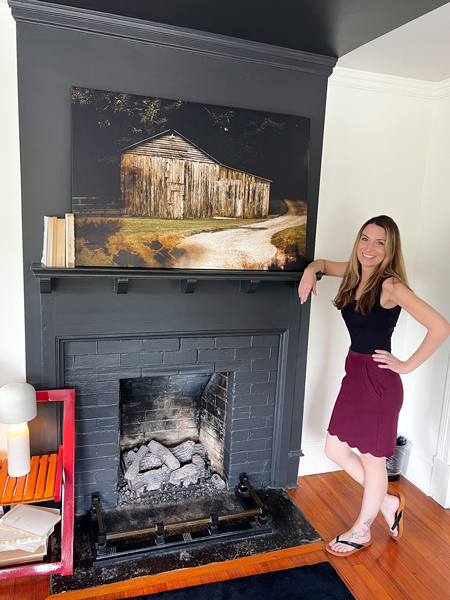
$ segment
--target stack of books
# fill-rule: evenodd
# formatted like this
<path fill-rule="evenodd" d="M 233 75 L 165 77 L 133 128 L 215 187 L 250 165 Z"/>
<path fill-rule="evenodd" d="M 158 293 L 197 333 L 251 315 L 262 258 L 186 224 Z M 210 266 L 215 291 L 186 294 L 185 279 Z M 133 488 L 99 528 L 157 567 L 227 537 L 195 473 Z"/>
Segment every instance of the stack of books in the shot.
<path fill-rule="evenodd" d="M 43 559 L 47 552 L 48 538 L 53 533 L 54 527 L 60 520 L 60 511 L 56 509 L 22 504 L 15 506 L 0 519 L 0 567 L 12 565 L 39 561 Z"/>
<path fill-rule="evenodd" d="M 66 267 L 73 268 L 75 265 L 75 251 L 74 228 L 74 215 L 71 213 L 67 213 L 64 218 L 60 218 L 49 216 L 44 216 L 44 231 L 43 252 L 41 261 L 44 266 L 51 267 Z"/>

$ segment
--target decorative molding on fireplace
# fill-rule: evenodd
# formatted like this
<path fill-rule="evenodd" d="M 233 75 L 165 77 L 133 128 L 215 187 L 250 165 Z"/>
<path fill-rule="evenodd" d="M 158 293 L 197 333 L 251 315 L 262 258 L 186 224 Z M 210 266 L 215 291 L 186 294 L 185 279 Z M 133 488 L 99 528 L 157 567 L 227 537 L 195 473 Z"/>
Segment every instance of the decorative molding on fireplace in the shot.
<path fill-rule="evenodd" d="M 135 279 L 174 279 L 180 281 L 180 293 L 195 293 L 198 280 L 231 280 L 240 281 L 240 292 L 245 293 L 256 293 L 259 287 L 260 281 L 277 281 L 277 280 L 294 282 L 300 280 L 302 272 L 294 271 L 247 271 L 159 269 L 113 268 L 88 267 L 66 268 L 44 267 L 41 263 L 32 263 L 31 270 L 39 281 L 40 294 L 51 293 L 53 288 L 52 281 L 58 279 L 94 278 L 101 279 L 114 279 L 114 290 L 116 294 L 128 294 L 129 281 Z"/>
<path fill-rule="evenodd" d="M 57 5 L 36 0 L 9 0 L 13 17 L 19 22 L 43 24 L 80 32 L 94 33 L 111 37 L 131 40 L 162 47 L 171 47 L 191 52 L 253 63 L 320 75 L 329 77 L 336 62 L 336 58 L 298 51 L 240 39 L 163 24 L 73 7 Z"/>

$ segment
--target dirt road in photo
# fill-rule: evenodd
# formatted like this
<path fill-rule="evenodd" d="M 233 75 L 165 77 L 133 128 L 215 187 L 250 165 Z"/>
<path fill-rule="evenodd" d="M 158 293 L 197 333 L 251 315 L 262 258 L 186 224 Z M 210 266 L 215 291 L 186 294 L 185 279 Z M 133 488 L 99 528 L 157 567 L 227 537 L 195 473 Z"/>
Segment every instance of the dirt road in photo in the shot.
<path fill-rule="evenodd" d="M 297 213 L 303 208 L 290 201 L 285 201 L 288 206 L 288 212 L 282 216 L 230 230 L 197 234 L 184 239 L 181 245 L 187 253 L 172 266 L 176 268 L 223 269 L 251 269 L 266 270 L 277 254 L 277 248 L 271 243 L 271 239 L 274 234 L 285 229 L 302 225 L 306 223 L 307 215 Z"/>

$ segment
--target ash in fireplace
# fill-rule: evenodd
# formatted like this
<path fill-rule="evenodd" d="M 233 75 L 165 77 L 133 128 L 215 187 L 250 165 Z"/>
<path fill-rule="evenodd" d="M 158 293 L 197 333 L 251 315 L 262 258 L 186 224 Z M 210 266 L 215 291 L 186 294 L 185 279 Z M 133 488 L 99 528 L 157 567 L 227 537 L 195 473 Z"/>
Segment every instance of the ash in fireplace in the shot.
<path fill-rule="evenodd" d="M 227 486 L 219 474 L 211 472 L 211 465 L 203 445 L 190 440 L 171 448 L 152 440 L 147 444 L 122 453 L 122 461 L 118 487 L 118 507 L 131 504 L 157 504 L 174 500 L 212 497 L 219 490 L 224 490 Z"/>

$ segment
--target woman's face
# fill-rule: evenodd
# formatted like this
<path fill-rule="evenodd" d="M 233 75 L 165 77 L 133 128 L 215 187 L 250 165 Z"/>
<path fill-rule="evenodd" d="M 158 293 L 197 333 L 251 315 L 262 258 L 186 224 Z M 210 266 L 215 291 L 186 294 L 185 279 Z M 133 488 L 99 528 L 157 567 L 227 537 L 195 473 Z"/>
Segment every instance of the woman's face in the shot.
<path fill-rule="evenodd" d="M 381 264 L 386 254 L 386 232 L 383 228 L 374 224 L 370 224 L 365 227 L 357 244 L 357 257 L 362 267 L 373 268 Z"/>

